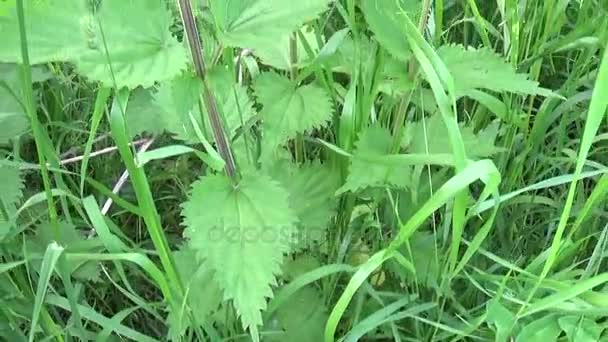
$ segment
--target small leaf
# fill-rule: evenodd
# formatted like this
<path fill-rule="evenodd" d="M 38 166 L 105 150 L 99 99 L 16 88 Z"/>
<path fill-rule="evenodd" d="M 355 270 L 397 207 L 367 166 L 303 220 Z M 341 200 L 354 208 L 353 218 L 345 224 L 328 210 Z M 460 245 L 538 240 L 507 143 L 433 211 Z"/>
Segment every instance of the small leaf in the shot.
<path fill-rule="evenodd" d="M 173 253 L 174 260 L 187 293 L 187 307 L 184 308 L 184 312 L 177 312 L 171 311 L 168 318 L 169 326 L 172 331 L 170 336 L 182 336 L 191 323 L 187 310 L 192 310 L 193 316 L 196 319 L 199 326 L 209 319 L 211 314 L 219 307 L 222 297 L 222 293 L 219 287 L 215 282 L 213 278 L 213 270 L 205 263 L 199 264 L 196 259 L 196 251 L 186 247 L 178 251 Z"/>
<path fill-rule="evenodd" d="M 255 49 L 254 54 L 260 58 L 262 63 L 283 70 L 289 70 L 293 67 L 301 67 L 307 63 L 304 62 L 311 61 L 305 49 L 302 41 L 298 35 L 296 40 L 297 42 L 296 64 L 292 66 L 290 54 L 290 41 L 292 34 L 288 34 L 277 40 L 271 45 L 266 45 Z M 316 36 L 314 31 L 304 28 L 301 32 L 314 53 L 318 53 L 319 49 L 316 39 Z"/>
<path fill-rule="evenodd" d="M 525 342 L 548 341 L 556 341 L 561 332 L 556 315 L 550 315 L 538 319 L 524 326 L 516 338 L 516 342 Z"/>
<path fill-rule="evenodd" d="M 266 338 L 269 341 L 319 342 L 323 340 L 323 328 L 328 317 L 327 310 L 323 301 L 322 294 L 310 285 L 299 290 L 289 298 L 287 302 L 279 307 L 275 316 L 285 333 L 276 337 Z"/>
<path fill-rule="evenodd" d="M 81 253 L 94 252 L 100 249 L 103 244 L 97 238 L 93 239 L 87 239 L 74 225 L 64 221 L 59 221 L 59 234 L 57 237 L 50 222 L 46 221 L 36 227 L 36 233 L 35 237 L 28 241 L 30 247 L 33 252 L 42 253 L 51 242 L 56 242 L 64 248 L 66 252 L 73 253 Z M 77 279 L 87 281 L 91 280 L 95 281 L 99 280 L 99 268 L 96 262 L 90 262 L 80 263 L 76 260 L 72 261 L 66 261 L 71 274 Z M 38 268 L 38 265 L 33 266 Z"/>
<path fill-rule="evenodd" d="M 313 84 L 297 87 L 288 79 L 273 72 L 268 72 L 259 76 L 255 84 L 255 93 L 259 101 L 263 106 L 260 116 L 264 120 L 265 132 L 264 140 L 266 147 L 274 148 L 301 133 L 324 126 L 330 120 L 333 110 L 330 99 L 324 90 Z"/>
<path fill-rule="evenodd" d="M 375 125 L 365 129 L 360 133 L 359 138 L 355 145 L 355 151 L 352 157 L 346 182 L 338 191 L 339 194 L 348 191 L 355 191 L 371 187 L 377 187 L 386 186 L 400 188 L 406 188 L 410 183 L 411 169 L 407 167 L 397 167 L 370 162 L 370 158 L 380 158 L 391 153 L 392 139 L 390 132 L 385 128 Z"/>
<path fill-rule="evenodd" d="M 231 300 L 240 318 L 245 329 L 250 329 L 252 336 L 257 336 L 258 326 L 262 324 L 261 311 L 266 308 L 266 299 L 272 296 L 271 286 L 276 285 L 276 275 L 280 274 L 284 254 L 290 251 L 290 242 L 296 232 L 297 219 L 294 212 L 288 206 L 288 193 L 269 177 L 259 172 L 244 173 L 239 183 L 235 186 L 230 179 L 223 175 L 212 175 L 203 177 L 192 185 L 192 192 L 187 202 L 183 204 L 182 213 L 186 227 L 185 235 L 190 241 L 190 245 L 215 273 L 214 278 L 223 291 L 225 301 Z"/>
<path fill-rule="evenodd" d="M 190 143 L 198 143 L 199 139 L 190 119 L 190 113 L 192 113 L 199 126 L 208 137 L 212 136 L 208 117 L 205 106 L 202 106 L 202 115 L 205 119 L 204 124 L 201 118 L 200 110 L 198 103 L 202 89 L 202 84 L 196 75 L 189 73 L 185 73 L 169 81 L 162 84 L 155 96 L 155 104 L 163 110 L 162 118 L 167 130 L 175 134 L 175 138 Z M 224 127 L 229 133 L 229 137 L 234 137 L 237 130 L 243 123 L 247 123 L 255 114 L 253 103 L 244 87 L 233 80 L 228 70 L 220 67 L 209 69 L 207 76 L 213 93 L 224 120 Z"/>
<path fill-rule="evenodd" d="M 330 0 L 303 0 L 299 1 L 281 0 L 211 0 L 209 3 L 216 22 L 220 30 L 219 35 L 220 40 L 227 46 L 258 49 L 263 50 L 267 47 L 275 44 L 304 23 L 314 19 L 322 12 L 327 9 Z"/>
<path fill-rule="evenodd" d="M 404 143 L 407 147 L 407 151 L 411 153 L 430 154 L 452 154 L 447 128 L 439 115 L 433 115 L 425 119 L 425 122 L 420 121 L 407 123 L 407 132 Z M 494 144 L 498 131 L 498 122 L 493 122 L 475 135 L 471 127 L 460 125 L 461 134 L 465 147 L 467 157 L 472 159 L 488 157 L 500 151 Z"/>
<path fill-rule="evenodd" d="M 414 21 L 418 15 L 420 5 L 417 0 L 362 0 L 360 5 L 370 29 L 374 32 L 376 40 L 396 58 L 404 62 L 409 62 L 411 53 L 402 16 L 409 15 Z"/>
<path fill-rule="evenodd" d="M 439 288 L 439 280 L 441 276 L 440 264 L 442 256 L 436 247 L 435 237 L 431 233 L 423 231 L 419 231 L 412 234 L 409 240 L 409 250 L 403 249 L 401 253 L 410 261 L 414 267 L 416 274 L 411 274 L 408 269 L 399 264 L 395 261 L 390 262 L 391 267 L 400 278 L 410 284 L 417 283 L 432 288 Z M 411 250 L 411 257 L 409 252 Z"/>
<path fill-rule="evenodd" d="M 21 199 L 24 185 L 18 168 L 10 165 L 0 164 L 0 241 L 10 232 L 10 223 L 16 211 L 16 205 Z M 9 215 L 6 218 L 4 214 Z M 7 213 L 3 213 L 5 209 Z"/>
<path fill-rule="evenodd" d="M 165 128 L 163 122 L 164 110 L 154 102 L 154 96 L 151 89 L 138 88 L 130 93 L 127 108 L 125 114 L 127 128 L 131 137 L 134 137 L 145 132 L 154 135 L 159 135 Z"/>
<path fill-rule="evenodd" d="M 276 163 L 270 172 L 274 179 L 278 180 L 289 193 L 289 203 L 299 220 L 299 233 L 297 246 L 304 247 L 324 238 L 330 221 L 335 212 L 338 197 L 333 196 L 339 185 L 338 174 L 328 166 L 316 162 L 303 165 L 299 167 L 290 161 Z"/>
<path fill-rule="evenodd" d="M 569 316 L 560 317 L 558 320 L 559 327 L 565 332 L 570 342 L 590 342 L 599 341 L 601 334 L 604 329 L 597 324 L 594 320 L 588 318 L 569 315 Z"/>
<path fill-rule="evenodd" d="M 496 333 L 495 342 L 506 342 L 515 326 L 516 320 L 515 315 L 505 308 L 496 298 L 487 304 L 487 321 L 495 326 Z"/>
<path fill-rule="evenodd" d="M 471 48 L 466 48 L 461 45 L 446 45 L 438 48 L 437 53 L 442 60 L 452 76 L 454 81 L 456 96 L 466 95 L 468 91 L 476 89 L 487 89 L 498 92 L 512 92 L 522 94 L 536 94 L 546 96 L 556 96 L 551 91 L 540 87 L 537 81 L 529 80 L 528 75 L 518 73 L 499 55 L 488 48 L 477 49 Z"/>

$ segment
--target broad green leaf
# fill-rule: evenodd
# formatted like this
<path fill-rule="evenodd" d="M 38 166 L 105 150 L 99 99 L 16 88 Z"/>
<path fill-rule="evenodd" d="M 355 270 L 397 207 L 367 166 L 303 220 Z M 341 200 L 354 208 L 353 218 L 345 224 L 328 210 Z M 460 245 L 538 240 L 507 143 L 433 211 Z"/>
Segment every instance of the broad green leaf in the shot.
<path fill-rule="evenodd" d="M 328 316 L 322 295 L 318 290 L 310 286 L 306 286 L 298 291 L 290 297 L 288 301 L 279 307 L 276 312 L 274 319 L 278 320 L 279 324 L 284 329 L 284 334 L 264 339 L 270 341 L 274 341 L 315 342 L 322 341 L 323 335 L 323 328 Z"/>
<path fill-rule="evenodd" d="M 189 143 L 198 143 L 199 139 L 190 119 L 190 112 L 196 120 L 199 126 L 208 137 L 212 136 L 208 117 L 205 106 L 199 107 L 198 103 L 202 89 L 201 81 L 193 74 L 185 73 L 169 81 L 162 84 L 155 96 L 155 105 L 162 109 L 163 114 L 161 119 L 167 130 L 174 134 L 176 139 L 183 140 Z M 230 137 L 234 137 L 237 129 L 250 120 L 255 114 L 253 103 L 246 91 L 245 87 L 236 83 L 228 70 L 221 67 L 217 67 L 208 71 L 208 78 L 211 88 L 224 119 L 224 129 L 228 132 Z M 199 109 L 203 110 L 202 116 L 206 119 L 203 123 Z"/>
<path fill-rule="evenodd" d="M 299 229 L 296 246 L 304 247 L 324 238 L 330 221 L 335 212 L 338 198 L 333 195 L 339 186 L 338 174 L 327 165 L 323 165 L 317 162 L 303 165 L 299 167 L 289 161 L 277 163 L 270 171 L 271 176 L 280 182 L 289 194 L 289 204 L 299 219 Z"/>
<path fill-rule="evenodd" d="M 51 62 L 70 62 L 76 64 L 78 71 L 94 81 L 99 81 L 108 86 L 126 87 L 135 88 L 140 85 L 147 87 L 158 81 L 170 79 L 186 67 L 187 55 L 183 46 L 169 31 L 173 19 L 163 0 L 102 1 L 94 14 L 85 1 L 75 0 L 41 0 L 27 2 L 25 8 L 30 60 L 32 64 Z M 17 14 L 13 11 L 7 17 L 0 17 L 0 34 L 3 38 L 3 43 L 0 47 L 0 62 L 21 62 L 21 56 Z"/>
<path fill-rule="evenodd" d="M 292 65 L 290 54 L 290 40 L 291 34 L 288 34 L 283 37 L 273 42 L 275 44 L 256 47 L 254 54 L 260 58 L 262 63 L 283 70 L 289 70 L 293 67 L 301 67 L 311 60 L 308 55 L 304 47 L 304 45 L 298 34 L 297 39 L 297 51 L 296 55 L 297 59 L 295 65 Z M 301 31 L 311 49 L 315 54 L 319 52 L 319 48 L 316 39 L 315 33 L 312 29 L 305 27 Z"/>
<path fill-rule="evenodd" d="M 249 329 L 254 337 L 258 335 L 258 326 L 262 324 L 261 311 L 267 307 L 266 299 L 273 295 L 271 286 L 276 285 L 276 275 L 280 274 L 283 254 L 289 252 L 291 240 L 296 232 L 297 217 L 288 205 L 289 195 L 279 184 L 260 172 L 244 173 L 236 186 L 225 175 L 212 175 L 203 177 L 192 185 L 192 191 L 187 202 L 184 203 L 182 213 L 186 227 L 185 236 L 189 239 L 191 248 L 196 250 L 199 259 L 204 260 L 210 269 L 215 272 L 214 278 L 222 290 L 226 301 L 232 301 L 245 329 Z"/>
<path fill-rule="evenodd" d="M 403 62 L 408 62 L 412 54 L 410 50 L 402 17 L 406 15 L 415 20 L 418 15 L 420 6 L 419 1 L 415 0 L 362 0 L 360 5 L 366 20 L 370 28 L 375 35 L 375 39 L 395 57 Z"/>
<path fill-rule="evenodd" d="M 172 16 L 163 0 L 132 0 L 128 1 L 103 1 L 97 14 L 98 18 L 90 16 L 81 19 L 91 25 L 85 28 L 87 48 L 79 57 L 77 63 L 78 71 L 93 80 L 102 82 L 105 86 L 113 86 L 115 79 L 117 88 L 127 87 L 132 88 L 139 86 L 150 87 L 154 82 L 169 79 L 173 77 L 186 67 L 187 55 L 183 46 L 171 33 L 169 29 L 173 22 Z M 98 19 L 103 29 L 103 34 L 96 23 Z M 106 47 L 111 63 L 111 69 L 106 52 Z M 73 16 L 72 12 L 62 11 L 68 15 Z"/>
<path fill-rule="evenodd" d="M 486 89 L 498 92 L 512 92 L 522 94 L 536 94 L 546 96 L 555 96 L 550 90 L 539 87 L 538 82 L 530 80 L 527 74 L 516 73 L 512 66 L 505 61 L 504 58 L 488 48 L 475 49 L 470 47 L 466 48 L 461 45 L 445 45 L 438 49 L 437 53 L 453 77 L 457 97 L 464 95 L 469 91 L 477 89 Z"/>
<path fill-rule="evenodd" d="M 296 136 L 297 133 L 303 133 L 323 126 L 330 120 L 333 110 L 330 98 L 323 89 L 313 84 L 297 87 L 288 79 L 273 72 L 268 72 L 259 76 L 254 87 L 258 100 L 263 106 L 260 116 L 264 122 L 265 132 L 264 140 L 266 147 L 273 148 Z"/>
<path fill-rule="evenodd" d="M 24 7 L 30 64 L 39 64 L 51 61 L 73 61 L 85 51 L 87 42 L 86 35 L 94 30 L 94 23 L 90 19 L 85 1 L 73 0 L 43 0 L 39 1 L 24 1 Z M 5 16 L 0 16 L 0 37 L 2 37 L 2 44 L 0 44 L 0 62 L 21 63 L 21 57 L 19 26 L 15 7 L 11 6 L 10 12 Z"/>
<path fill-rule="evenodd" d="M 496 333 L 495 338 L 495 342 L 506 342 L 515 326 L 516 321 L 515 315 L 506 308 L 500 303 L 498 299 L 493 299 L 487 306 L 487 321 L 492 324 L 495 328 Z"/>
<path fill-rule="evenodd" d="M 152 89 L 137 88 L 131 92 L 125 114 L 126 125 L 131 138 L 144 133 L 155 135 L 162 133 L 164 131 L 165 127 L 163 119 L 165 114 L 163 110 L 154 100 L 154 95 Z"/>
<path fill-rule="evenodd" d="M 528 324 L 522 328 L 521 332 L 517 335 L 516 342 L 525 342 L 548 341 L 556 341 L 557 337 L 560 335 L 561 331 L 556 315 L 549 315 L 538 319 Z"/>
<path fill-rule="evenodd" d="M 300 1 L 282 0 L 210 0 L 209 4 L 219 30 L 219 38 L 226 46 L 247 48 L 264 50 L 265 48 L 274 44 L 306 22 L 314 19 L 322 12 L 328 8 L 329 0 L 304 0 Z"/>
<path fill-rule="evenodd" d="M 197 320 L 197 324 L 202 325 L 218 307 L 222 299 L 222 294 L 221 290 L 213 278 L 213 271 L 204 262 L 201 264 L 197 263 L 195 251 L 186 247 L 172 254 L 187 294 L 186 305 L 184 305 L 183 312 L 178 312 L 170 311 L 168 319 L 170 329 L 175 331 L 169 334 L 174 336 L 183 334 L 191 323 L 188 310 L 191 310 L 195 319 Z"/>
<path fill-rule="evenodd" d="M 566 334 L 569 342 L 592 342 L 599 341 L 603 330 L 595 321 L 589 318 L 574 316 L 565 316 L 559 318 L 558 321 L 559 326 Z"/>
<path fill-rule="evenodd" d="M 433 115 L 425 119 L 425 122 L 420 121 L 407 123 L 405 136 L 403 142 L 408 152 L 412 153 L 429 154 L 452 154 L 447 128 L 439 115 Z M 460 131 L 465 148 L 467 157 L 473 159 L 489 157 L 500 151 L 494 144 L 498 131 L 498 122 L 493 122 L 485 128 L 474 134 L 473 128 L 462 124 L 460 126 Z"/>
<path fill-rule="evenodd" d="M 385 128 L 375 125 L 365 129 L 360 133 L 359 138 L 355 145 L 355 149 L 349 167 L 349 173 L 347 177 L 346 182 L 338 191 L 338 193 L 361 190 L 370 187 L 377 187 L 386 186 L 400 188 L 405 188 L 410 184 L 411 172 L 410 168 L 385 165 L 379 163 L 369 162 L 373 158 L 380 158 L 390 154 L 392 145 L 392 137 L 389 131 Z"/>

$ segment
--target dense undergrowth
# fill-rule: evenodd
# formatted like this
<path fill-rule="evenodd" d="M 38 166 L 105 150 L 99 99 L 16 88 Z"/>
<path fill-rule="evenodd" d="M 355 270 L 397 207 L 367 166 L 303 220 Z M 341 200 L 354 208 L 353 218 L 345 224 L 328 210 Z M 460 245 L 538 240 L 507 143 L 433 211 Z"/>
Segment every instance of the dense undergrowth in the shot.
<path fill-rule="evenodd" d="M 608 276 L 605 259 L 608 240 L 608 132 L 605 116 L 608 103 L 608 7 L 604 1 L 346 0 L 177 0 L 0 0 L 0 339 L 10 341 L 82 340 L 287 341 L 608 341 Z"/>

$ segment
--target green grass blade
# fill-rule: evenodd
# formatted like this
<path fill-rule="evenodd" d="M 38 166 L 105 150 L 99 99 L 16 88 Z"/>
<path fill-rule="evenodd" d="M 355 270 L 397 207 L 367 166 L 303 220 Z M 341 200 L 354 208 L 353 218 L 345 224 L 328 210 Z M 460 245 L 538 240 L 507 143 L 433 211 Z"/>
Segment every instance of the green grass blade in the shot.
<path fill-rule="evenodd" d="M 601 64 L 599 68 L 596 82 L 589 108 L 581 141 L 574 174 L 574 179 L 571 183 L 566 201 L 550 248 L 550 252 L 541 274 L 541 279 L 547 276 L 553 266 L 562 243 L 562 239 L 571 211 L 577 187 L 577 180 L 581 174 L 595 136 L 602 121 L 604 120 L 608 106 L 608 75 L 608 49 L 605 49 Z"/>
<path fill-rule="evenodd" d="M 30 330 L 28 341 L 30 342 L 34 341 L 36 330 L 42 309 L 52 273 L 64 249 L 55 242 L 49 244 L 44 254 L 43 258 L 35 297 Z"/>

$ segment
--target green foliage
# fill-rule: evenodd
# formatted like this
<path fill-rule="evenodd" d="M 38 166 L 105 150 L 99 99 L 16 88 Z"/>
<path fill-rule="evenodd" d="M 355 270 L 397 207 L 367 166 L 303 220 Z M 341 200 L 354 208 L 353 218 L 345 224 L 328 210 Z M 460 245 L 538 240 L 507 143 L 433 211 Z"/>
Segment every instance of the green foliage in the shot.
<path fill-rule="evenodd" d="M 402 143 L 408 152 L 412 153 L 429 154 L 452 154 L 447 129 L 443 121 L 439 115 L 433 115 L 428 118 L 415 122 L 407 123 L 406 133 Z M 491 156 L 502 150 L 494 145 L 498 132 L 498 122 L 493 122 L 475 134 L 472 127 L 468 127 L 461 124 L 460 129 L 466 152 L 468 158 L 477 159 Z"/>
<path fill-rule="evenodd" d="M 320 292 L 311 287 L 305 287 L 297 292 L 290 298 L 289 305 L 283 305 L 277 311 L 277 318 L 279 325 L 285 332 L 277 337 L 271 337 L 266 340 L 270 341 L 281 341 L 312 342 L 321 341 L 323 327 L 327 319 L 327 309 L 324 304 Z"/>
<path fill-rule="evenodd" d="M 372 161 L 375 159 L 380 159 L 384 156 L 390 155 L 392 146 L 392 136 L 388 130 L 378 125 L 373 125 L 361 132 L 355 146 L 355 150 L 350 162 L 348 176 L 345 183 L 339 190 L 339 192 L 354 191 L 361 190 L 369 187 L 388 186 L 398 188 L 406 188 L 411 182 L 411 172 L 410 168 L 383 164 Z"/>
<path fill-rule="evenodd" d="M 165 341 L 503 341 L 606 341 L 606 271 L 604 256 L 608 238 L 606 222 L 607 167 L 605 123 L 608 87 L 607 16 L 599 1 L 560 1 L 550 6 L 540 1 L 461 2 L 418 0 L 208 0 L 0 0 L 0 287 L 0 340 L 14 341 L 59 339 Z M 150 138 L 147 152 L 132 142 L 137 136 Z M 194 65 L 200 56 L 205 62 L 202 72 Z M 189 19 L 192 7 L 196 28 Z"/>
<path fill-rule="evenodd" d="M 75 63 L 80 73 L 94 81 L 99 81 L 107 86 L 127 87 L 152 86 L 154 82 L 169 79 L 178 74 L 186 65 L 186 52 L 183 47 L 171 34 L 169 30 L 172 19 L 164 1 L 160 0 L 104 1 L 94 14 L 84 1 L 74 0 L 46 0 L 29 2 L 26 8 L 28 43 L 31 63 L 36 64 L 57 61 Z M 16 14 L 12 13 L 8 17 L 0 18 L 0 35 L 7 38 L 0 49 L 0 62 L 21 62 L 20 51 L 19 26 Z M 54 28 L 49 35 L 49 26 Z"/>
<path fill-rule="evenodd" d="M 296 232 L 297 217 L 288 205 L 288 193 L 275 182 L 263 174 L 255 172 L 244 175 L 237 185 L 233 184 L 229 178 L 219 175 L 204 176 L 192 185 L 192 192 L 188 200 L 183 206 L 184 223 L 187 227 L 185 233 L 190 241 L 190 246 L 196 251 L 199 258 L 204 259 L 215 273 L 214 278 L 222 290 L 224 300 L 231 300 L 242 321 L 244 328 L 250 330 L 253 335 L 257 335 L 258 326 L 262 324 L 261 312 L 266 306 L 266 299 L 272 296 L 271 286 L 277 285 L 275 276 L 280 274 L 283 254 L 289 252 L 291 242 Z"/>
<path fill-rule="evenodd" d="M 501 56 L 488 48 L 475 49 L 470 47 L 465 48 L 461 45 L 446 45 L 438 48 L 437 53 L 454 79 L 455 89 L 458 96 L 466 95 L 470 91 L 474 89 L 486 89 L 498 92 L 510 92 L 535 95 L 537 94 L 547 96 L 552 94 L 549 90 L 539 87 L 538 82 L 530 80 L 527 74 L 516 73 L 512 66 L 507 63 Z"/>
<path fill-rule="evenodd" d="M 334 194 L 339 185 L 339 179 L 334 171 L 327 165 L 322 165 L 317 162 L 303 165 L 299 167 L 288 161 L 283 160 L 276 163 L 270 171 L 271 176 L 280 182 L 289 194 L 289 204 L 298 218 L 299 232 L 297 246 L 303 247 L 326 237 L 326 231 L 335 212 L 337 204 L 337 198 Z"/>
<path fill-rule="evenodd" d="M 284 0 L 211 0 L 210 6 L 219 30 L 219 39 L 227 46 L 250 48 L 263 50 L 281 40 L 304 23 L 315 18 L 328 7 L 329 0 L 306 0 L 295 2 Z"/>
<path fill-rule="evenodd" d="M 217 310 L 222 299 L 222 293 L 220 288 L 213 278 L 213 271 L 207 264 L 198 262 L 196 256 L 196 251 L 186 247 L 173 253 L 177 267 L 182 278 L 182 282 L 186 288 L 187 298 L 185 304 L 179 312 L 173 311 L 169 312 L 168 322 L 169 326 L 172 330 L 170 336 L 181 336 L 186 333 L 187 327 L 192 327 L 202 326 L 210 315 Z M 195 319 L 195 325 L 191 326 L 189 318 L 189 311 Z"/>
<path fill-rule="evenodd" d="M 19 169 L 13 166 L 5 164 L 0 164 L 0 243 L 10 230 L 10 224 L 13 220 L 13 216 L 16 209 L 16 204 L 21 200 L 24 186 Z"/>
<path fill-rule="evenodd" d="M 264 143 L 267 148 L 272 149 L 282 144 L 290 138 L 295 137 L 297 133 L 304 133 L 323 126 L 330 120 L 333 110 L 331 101 L 323 89 L 313 84 L 306 85 L 298 87 L 288 79 L 272 71 L 259 76 L 255 84 L 255 93 L 263 108 L 260 114 L 264 124 L 265 130 Z"/>
<path fill-rule="evenodd" d="M 506 342 L 515 326 L 516 322 L 515 314 L 512 313 L 500 303 L 498 299 L 495 299 L 487 305 L 487 321 L 493 325 L 495 329 L 496 333 L 495 341 L 500 342 Z"/>
<path fill-rule="evenodd" d="M 407 62 L 412 55 L 410 50 L 403 23 L 403 16 L 408 16 L 415 18 L 420 11 L 418 1 L 414 0 L 396 0 L 392 1 L 374 0 L 362 0 L 361 7 L 368 25 L 375 35 L 375 39 L 381 44 L 395 57 L 403 62 Z"/>
<path fill-rule="evenodd" d="M 190 118 L 190 113 L 196 119 L 200 129 L 210 137 L 212 136 L 208 116 L 204 106 L 199 106 L 199 101 L 202 85 L 199 79 L 191 73 L 185 73 L 170 81 L 163 83 L 154 95 L 154 100 L 148 104 L 149 112 L 158 113 L 157 122 L 162 122 L 162 125 L 178 139 L 191 143 L 199 142 L 195 129 Z M 224 119 L 224 127 L 230 136 L 234 136 L 238 128 L 244 125 L 254 116 L 253 103 L 250 99 L 244 87 L 237 84 L 231 78 L 228 70 L 217 68 L 209 71 L 209 82 L 214 90 L 215 97 Z M 204 116 L 205 122 L 201 121 Z"/>

